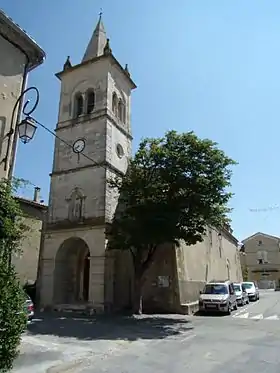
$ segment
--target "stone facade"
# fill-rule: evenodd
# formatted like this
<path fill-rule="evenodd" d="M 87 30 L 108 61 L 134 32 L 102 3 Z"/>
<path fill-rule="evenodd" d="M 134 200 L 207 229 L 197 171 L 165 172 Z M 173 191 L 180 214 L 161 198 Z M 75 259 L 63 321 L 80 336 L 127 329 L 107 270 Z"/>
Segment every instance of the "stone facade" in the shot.
<path fill-rule="evenodd" d="M 112 289 L 104 284 L 105 268 L 109 271 L 105 253 L 107 242 L 105 231 L 106 223 L 110 222 L 117 204 L 117 197 L 109 187 L 108 181 L 111 177 L 125 173 L 131 152 L 130 101 L 131 90 L 136 88 L 128 73 L 118 62 L 112 54 L 107 40 L 104 36 L 105 32 L 103 24 L 100 18 L 87 50 L 86 56 L 80 64 L 72 66 L 69 57 L 64 66 L 64 70 L 56 75 L 61 80 L 61 91 L 59 109 L 59 116 L 56 133 L 63 141 L 56 138 L 50 192 L 48 221 L 43 241 L 40 283 L 41 307 L 53 306 L 60 308 L 67 305 L 89 307 L 97 311 L 104 309 L 106 303 L 112 303 Z M 75 151 L 75 141 L 79 141 L 83 148 L 80 153 Z M 64 291 L 56 292 L 58 286 L 63 287 Z"/>
<path fill-rule="evenodd" d="M 8 177 L 12 175 L 15 157 L 16 147 L 16 138 L 11 131 L 15 129 L 15 125 L 18 121 L 20 117 L 20 110 L 21 104 L 20 102 L 14 107 L 25 86 L 28 72 L 36 67 L 43 62 L 45 55 L 39 46 L 16 24 L 5 14 L 0 9 L 0 49 L 1 53 L 0 64 L 0 179 L 4 177 Z"/>
<path fill-rule="evenodd" d="M 41 204 L 37 202 L 17 197 L 19 203 L 24 215 L 24 224 L 29 227 L 28 231 L 25 234 L 20 247 L 20 252 L 14 255 L 12 259 L 14 265 L 21 283 L 24 284 L 27 282 L 34 283 L 37 278 L 38 266 L 43 225 L 47 211 L 47 206 Z"/>
<path fill-rule="evenodd" d="M 259 285 L 259 287 L 270 287 L 279 286 L 280 282 L 280 238 L 278 237 L 259 232 L 241 241 L 245 246 L 242 248 L 240 258 L 242 266 L 248 270 L 248 281 L 256 281 Z"/>
<path fill-rule="evenodd" d="M 235 282 L 242 282 L 242 273 L 239 256 L 238 243 L 237 239 L 227 230 L 218 231 L 209 227 L 206 235 L 204 241 L 195 245 L 189 246 L 182 242 L 179 247 L 173 247 L 167 244 L 159 248 L 153 261 L 145 276 L 145 281 L 142 292 L 143 300 L 143 308 L 144 312 L 184 312 L 183 308 L 187 303 L 197 301 L 199 296 L 199 292 L 203 287 L 207 281 L 215 280 L 219 281 L 229 279 Z M 133 273 L 131 259 L 128 253 L 119 253 L 115 263 L 116 268 L 115 273 L 115 291 L 114 306 L 118 309 L 125 309 L 131 307 L 133 284 Z"/>

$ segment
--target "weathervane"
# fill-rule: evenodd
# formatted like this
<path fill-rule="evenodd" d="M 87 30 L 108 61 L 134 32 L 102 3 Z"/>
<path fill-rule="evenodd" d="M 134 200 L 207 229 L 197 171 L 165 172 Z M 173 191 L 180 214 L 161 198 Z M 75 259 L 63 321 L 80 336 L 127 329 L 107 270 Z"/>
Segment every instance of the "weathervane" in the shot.
<path fill-rule="evenodd" d="M 100 19 L 103 13 L 103 11 L 101 7 L 100 10 L 99 15 Z"/>

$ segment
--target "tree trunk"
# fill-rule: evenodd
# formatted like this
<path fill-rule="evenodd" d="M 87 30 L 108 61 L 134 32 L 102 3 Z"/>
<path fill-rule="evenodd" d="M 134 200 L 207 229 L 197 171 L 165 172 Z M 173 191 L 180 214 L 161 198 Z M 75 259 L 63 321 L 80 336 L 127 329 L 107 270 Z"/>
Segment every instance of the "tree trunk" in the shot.
<path fill-rule="evenodd" d="M 133 304 L 133 313 L 136 314 L 141 315 L 142 313 L 142 285 L 141 276 L 135 273 L 134 284 Z"/>

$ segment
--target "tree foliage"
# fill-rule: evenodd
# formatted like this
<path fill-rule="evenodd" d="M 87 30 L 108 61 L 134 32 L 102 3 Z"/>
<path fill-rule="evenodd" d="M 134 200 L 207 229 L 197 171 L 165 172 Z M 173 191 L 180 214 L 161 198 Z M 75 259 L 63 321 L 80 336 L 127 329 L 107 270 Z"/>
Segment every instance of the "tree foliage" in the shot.
<path fill-rule="evenodd" d="M 21 218 L 22 213 L 18 204 L 13 195 L 15 189 L 21 181 L 11 183 L 2 179 L 0 182 L 0 295 L 0 372 L 7 372 L 12 368 L 13 362 L 17 356 L 22 332 L 25 329 L 27 320 L 24 311 L 24 294 L 16 275 L 15 270 L 11 262 L 12 257 L 19 249 L 21 240 L 26 228 Z"/>
<path fill-rule="evenodd" d="M 248 268 L 245 264 L 241 269 L 242 269 L 242 273 L 243 281 L 248 281 Z"/>
<path fill-rule="evenodd" d="M 162 138 L 145 139 L 140 143 L 139 148 L 129 165 L 126 175 L 122 178 L 117 178 L 111 181 L 111 187 L 116 188 L 120 195 L 118 207 L 111 226 L 111 248 L 122 250 L 130 250 L 133 258 L 136 278 L 140 279 L 148 267 L 155 252 L 161 244 L 168 243 L 179 244 L 180 240 L 184 240 L 189 246 L 203 240 L 207 224 L 219 227 L 228 222 L 228 203 L 232 195 L 229 191 L 231 175 L 231 166 L 235 164 L 233 160 L 226 156 L 224 152 L 218 148 L 217 144 L 207 139 L 200 139 L 192 132 L 180 134 L 174 131 L 170 131 Z"/>

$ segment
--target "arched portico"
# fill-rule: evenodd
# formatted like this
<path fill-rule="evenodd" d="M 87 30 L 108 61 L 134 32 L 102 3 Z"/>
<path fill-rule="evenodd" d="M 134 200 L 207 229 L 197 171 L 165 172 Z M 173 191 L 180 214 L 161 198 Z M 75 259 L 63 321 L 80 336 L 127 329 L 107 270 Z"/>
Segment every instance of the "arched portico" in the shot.
<path fill-rule="evenodd" d="M 53 286 L 54 304 L 78 304 L 87 303 L 89 299 L 90 264 L 90 251 L 85 241 L 77 237 L 73 237 L 68 239 L 67 239 L 62 243 L 57 252 L 55 259 L 55 265 Z"/>

